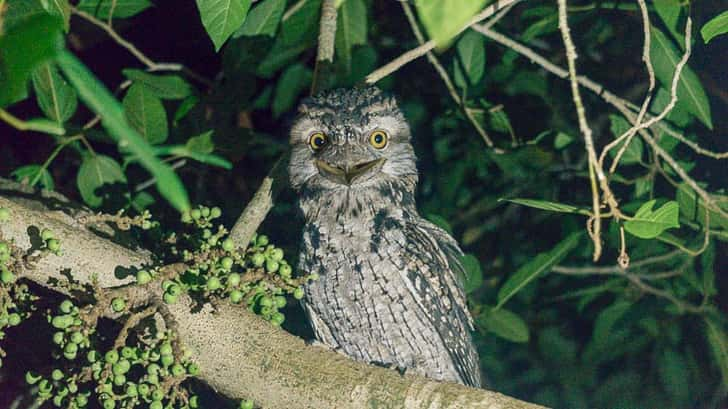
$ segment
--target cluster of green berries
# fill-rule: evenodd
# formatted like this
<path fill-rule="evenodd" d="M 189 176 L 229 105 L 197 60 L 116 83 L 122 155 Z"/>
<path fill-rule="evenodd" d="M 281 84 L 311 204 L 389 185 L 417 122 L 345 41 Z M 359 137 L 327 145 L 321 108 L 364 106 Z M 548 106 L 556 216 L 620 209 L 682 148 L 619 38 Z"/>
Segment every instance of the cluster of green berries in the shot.
<path fill-rule="evenodd" d="M 219 218 L 222 214 L 220 207 L 214 207 L 210 208 L 205 206 L 198 206 L 197 208 L 184 212 L 181 217 L 182 223 L 194 224 L 201 228 L 206 228 L 212 226 L 212 220 Z"/>
<path fill-rule="evenodd" d="M 4 284 L 7 285 L 12 284 L 15 280 L 15 276 L 10 269 L 11 259 L 11 249 L 9 243 L 4 241 L 0 241 L 0 284 Z"/>
<path fill-rule="evenodd" d="M 63 407 L 71 409 L 78 409 L 87 407 L 91 391 L 81 391 L 75 377 L 68 377 L 61 369 L 55 368 L 47 378 L 40 375 L 36 375 L 31 372 L 27 372 L 25 376 L 26 382 L 31 385 L 37 385 L 36 393 L 38 398 L 42 401 L 51 400 L 55 407 Z"/>
<path fill-rule="evenodd" d="M 69 360 L 75 360 L 82 351 L 90 347 L 90 342 L 89 335 L 93 333 L 93 329 L 85 328 L 84 324 L 79 314 L 80 309 L 67 299 L 60 303 L 55 314 L 48 312 L 47 317 L 49 322 L 56 331 L 53 336 L 53 343 L 58 346 L 63 357 Z"/>
<path fill-rule="evenodd" d="M 57 255 L 60 255 L 60 251 L 61 247 L 60 244 L 60 240 L 56 238 L 53 232 L 49 229 L 44 228 L 41 232 L 40 236 L 44 243 L 44 247 L 51 252 Z"/>

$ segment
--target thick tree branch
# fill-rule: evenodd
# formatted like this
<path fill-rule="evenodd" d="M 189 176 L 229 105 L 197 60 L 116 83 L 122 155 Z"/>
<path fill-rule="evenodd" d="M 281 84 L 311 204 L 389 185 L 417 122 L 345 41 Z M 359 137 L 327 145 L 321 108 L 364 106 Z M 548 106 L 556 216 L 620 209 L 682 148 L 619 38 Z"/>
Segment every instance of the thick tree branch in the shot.
<path fill-rule="evenodd" d="M 221 302 L 216 311 L 206 304 L 199 312 L 191 313 L 191 299 L 183 297 L 176 303 L 168 306 L 170 315 L 175 322 L 179 339 L 192 353 L 192 358 L 201 368 L 199 377 L 218 391 L 232 398 L 251 398 L 266 408 L 411 408 L 534 408 L 539 407 L 493 392 L 470 388 L 450 383 L 434 382 L 418 376 L 401 375 L 396 371 L 355 362 L 339 354 L 318 347 L 306 346 L 303 340 L 293 336 L 254 315 L 243 308 Z M 81 283 L 89 283 L 95 275 L 101 288 L 111 288 L 130 283 L 132 279 L 128 272 L 153 262 L 152 255 L 143 250 L 127 248 L 95 233 L 79 222 L 80 211 L 58 199 L 44 199 L 37 195 L 14 192 L 12 183 L 0 183 L 0 206 L 9 209 L 12 219 L 0 226 L 3 237 L 23 249 L 31 248 L 30 227 L 50 228 L 62 243 L 62 255 L 46 255 L 19 273 L 24 278 L 53 289 L 59 289 L 49 284 L 49 279 L 65 280 L 68 273 Z M 148 287 L 149 297 L 160 296 L 162 289 Z"/>

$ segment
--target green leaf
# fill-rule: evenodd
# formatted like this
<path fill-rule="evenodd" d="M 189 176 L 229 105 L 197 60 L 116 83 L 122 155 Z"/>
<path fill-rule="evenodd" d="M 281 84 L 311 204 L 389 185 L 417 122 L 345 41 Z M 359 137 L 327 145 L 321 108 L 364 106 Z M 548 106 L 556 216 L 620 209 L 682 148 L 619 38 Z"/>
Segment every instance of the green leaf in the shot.
<path fill-rule="evenodd" d="M 704 89 L 697 75 L 686 65 L 682 70 L 677 89 L 678 103 L 697 118 L 709 128 L 713 129 L 710 106 Z M 665 34 L 657 28 L 653 26 L 651 30 L 652 37 L 650 54 L 656 76 L 663 86 L 670 89 L 675 68 L 681 57 L 678 51 Z"/>
<path fill-rule="evenodd" d="M 547 272 L 567 256 L 570 251 L 574 249 L 581 239 L 581 232 L 573 233 L 562 241 L 549 251 L 538 254 L 533 260 L 524 265 L 505 282 L 500 289 L 497 296 L 498 302 L 496 309 L 501 307 L 512 297 L 528 284 Z"/>
<path fill-rule="evenodd" d="M 554 148 L 559 150 L 562 149 L 570 144 L 574 141 L 574 138 L 570 135 L 562 132 L 558 132 L 554 140 Z"/>
<path fill-rule="evenodd" d="M 656 210 L 652 210 L 657 200 L 650 200 L 642 205 L 638 210 L 633 219 L 624 223 L 625 229 L 634 236 L 645 239 L 651 239 L 656 237 L 666 230 L 672 228 L 679 228 L 679 206 L 677 201 L 669 201 Z"/>
<path fill-rule="evenodd" d="M 123 109 L 121 105 L 101 82 L 74 56 L 66 51 L 62 51 L 57 58 L 59 66 L 69 81 L 76 89 L 80 97 L 92 111 L 101 116 L 103 125 L 120 146 L 134 154 L 142 165 L 155 177 L 158 190 L 179 212 L 189 210 L 190 205 L 187 193 L 182 183 L 171 167 L 154 156 L 152 152 L 153 148 L 126 122 Z"/>
<path fill-rule="evenodd" d="M 484 309 L 478 317 L 477 322 L 479 326 L 491 332 L 500 337 L 515 343 L 524 343 L 529 341 L 529 331 L 527 325 L 520 316 L 508 310 L 496 307 L 489 307 Z"/>
<path fill-rule="evenodd" d="M 306 89 L 312 78 L 312 74 L 310 70 L 300 63 L 297 63 L 287 68 L 282 74 L 276 85 L 274 99 L 272 103 L 272 109 L 274 117 L 279 116 L 293 107 L 299 94 Z"/>
<path fill-rule="evenodd" d="M 219 51 L 222 46 L 225 42 L 243 23 L 251 4 L 251 0 L 196 0 L 197 5 L 201 16 L 202 23 L 213 43 L 216 51 Z"/>
<path fill-rule="evenodd" d="M 148 90 L 155 96 L 159 98 L 175 100 L 176 99 L 184 99 L 192 94 L 192 88 L 189 83 L 179 76 L 175 75 L 156 75 L 147 73 L 141 70 L 133 69 L 125 69 L 121 71 L 127 78 L 137 83 L 145 85 Z"/>
<path fill-rule="evenodd" d="M 473 254 L 466 254 L 461 259 L 461 263 L 467 275 L 466 276 L 463 282 L 464 289 L 467 295 L 468 294 L 479 288 L 483 282 L 483 275 L 481 266 L 479 260 Z"/>
<path fill-rule="evenodd" d="M 134 83 L 129 89 L 123 100 L 123 106 L 125 114 L 129 124 L 149 143 L 153 145 L 162 143 L 167 139 L 168 133 L 167 115 L 161 100 L 154 96 L 150 89 L 144 85 L 139 83 Z"/>
<path fill-rule="evenodd" d="M 42 0 L 41 3 L 45 10 L 51 15 L 56 16 L 62 19 L 64 23 L 64 30 L 68 33 L 69 28 L 71 9 L 70 5 L 68 0 Z"/>
<path fill-rule="evenodd" d="M 243 24 L 233 35 L 234 39 L 241 36 L 248 36 L 265 35 L 273 37 L 283 14 L 286 2 L 285 0 L 264 0 L 258 5 L 251 9 L 246 18 Z"/>
<path fill-rule="evenodd" d="M 50 190 L 54 190 L 55 186 L 52 176 L 48 170 L 43 168 L 40 165 L 32 164 L 19 167 L 11 173 L 11 176 L 20 183 L 27 184 L 33 187 L 37 182 L 45 189 Z"/>
<path fill-rule="evenodd" d="M 620 159 L 620 163 L 625 164 L 635 164 L 641 162 L 644 148 L 641 138 L 635 134 L 632 138 L 629 145 Z M 609 114 L 610 124 L 610 129 L 613 135 L 617 138 L 627 132 L 631 127 L 624 117 L 619 115 Z M 624 141 L 619 144 L 609 151 L 611 157 L 614 158 L 624 145 L 625 141 Z"/>
<path fill-rule="evenodd" d="M 701 34 L 706 44 L 710 42 L 714 38 L 719 35 L 723 34 L 728 33 L 728 9 L 706 23 L 701 29 Z"/>
<path fill-rule="evenodd" d="M 83 161 L 77 175 L 77 185 L 85 203 L 92 207 L 99 207 L 102 203 L 104 198 L 98 194 L 98 189 L 107 184 L 113 184 L 119 182 L 126 183 L 126 177 L 120 165 L 114 159 L 104 155 L 89 155 Z"/>
<path fill-rule="evenodd" d="M 574 214 L 591 215 L 590 210 L 571 205 L 541 200 L 520 198 L 516 198 L 512 199 L 498 199 L 503 200 L 517 204 L 540 209 L 545 210 L 563 213 L 570 213 Z"/>
<path fill-rule="evenodd" d="M 351 71 L 352 49 L 355 45 L 366 44 L 367 34 L 367 19 L 366 6 L 363 0 L 345 0 L 338 11 L 335 41 L 335 49 L 338 56 L 343 63 L 347 73 Z"/>
<path fill-rule="evenodd" d="M 706 208 L 703 200 L 688 184 L 683 182 L 677 186 L 676 199 L 679 205 L 681 215 L 688 220 L 694 222 L 704 225 Z M 728 230 L 728 218 L 724 217 L 715 210 L 709 209 L 709 220 L 710 226 L 714 229 L 718 226 L 724 229 Z M 723 210 L 728 211 L 728 196 L 722 195 L 714 195 L 710 195 L 714 200 Z"/>
<path fill-rule="evenodd" d="M 701 254 L 700 259 L 702 274 L 702 278 L 701 292 L 707 296 L 712 296 L 717 294 L 715 271 L 716 246 L 715 242 L 711 242 L 703 253 Z"/>
<path fill-rule="evenodd" d="M 111 13 L 113 13 L 113 18 L 126 18 L 131 17 L 149 8 L 153 4 L 148 0 L 81 0 L 77 7 L 80 10 L 88 13 L 102 19 L 108 19 Z"/>
<path fill-rule="evenodd" d="M 210 130 L 199 135 L 195 136 L 189 138 L 185 145 L 186 149 L 191 152 L 195 152 L 203 154 L 208 154 L 213 152 L 215 147 L 212 138 L 213 130 Z"/>
<path fill-rule="evenodd" d="M 682 0 L 654 0 L 654 9 L 673 37 L 681 43 L 681 48 L 684 43 L 684 35 L 678 32 L 677 29 L 682 7 Z"/>
<path fill-rule="evenodd" d="M 659 356 L 656 360 L 659 378 L 665 389 L 669 394 L 671 400 L 679 406 L 683 406 L 689 398 L 690 393 L 688 384 L 684 381 L 689 378 L 689 374 L 687 364 L 684 356 L 674 349 L 670 348 L 666 348 Z"/>
<path fill-rule="evenodd" d="M 714 361 L 720 370 L 723 380 L 724 385 L 728 384 L 728 335 L 721 324 L 721 323 L 711 317 L 707 317 L 705 320 L 706 328 L 705 326 L 706 337 L 714 358 Z"/>
<path fill-rule="evenodd" d="M 592 337 L 593 341 L 599 344 L 605 344 L 609 338 L 613 331 L 612 330 L 614 326 L 624 315 L 632 305 L 631 301 L 621 300 L 617 300 L 611 305 L 605 308 L 599 313 L 594 322 L 594 327 Z"/>
<path fill-rule="evenodd" d="M 34 69 L 42 63 L 52 58 L 58 51 L 62 44 L 61 35 L 63 24 L 61 19 L 44 13 L 34 15 L 10 28 L 0 36 L 0 108 L 4 107 L 25 98 L 27 94 L 27 83 Z"/>
<path fill-rule="evenodd" d="M 186 145 L 173 145 L 169 146 L 155 147 L 154 152 L 158 155 L 171 155 L 177 157 L 186 157 L 197 161 L 203 163 L 224 168 L 228 170 L 232 168 L 232 164 L 230 162 L 223 158 L 213 154 L 196 151 L 191 149 Z M 213 132 L 209 131 L 205 134 Z"/>
<path fill-rule="evenodd" d="M 487 0 L 471 0 L 467 1 L 457 0 L 415 0 L 415 5 L 420 20 L 424 26 L 430 38 L 435 41 L 437 47 L 441 49 L 446 48 L 451 41 L 473 16 L 481 10 Z"/>
<path fill-rule="evenodd" d="M 485 49 L 484 36 L 481 34 L 472 30 L 467 30 L 456 43 L 457 56 L 459 64 L 467 79 L 467 85 L 471 86 L 477 84 L 483 76 L 485 68 Z"/>
<path fill-rule="evenodd" d="M 39 105 L 44 114 L 56 122 L 61 124 L 68 120 L 76 111 L 78 103 L 76 92 L 59 74 L 54 64 L 47 62 L 35 69 L 32 75 L 32 81 Z"/>

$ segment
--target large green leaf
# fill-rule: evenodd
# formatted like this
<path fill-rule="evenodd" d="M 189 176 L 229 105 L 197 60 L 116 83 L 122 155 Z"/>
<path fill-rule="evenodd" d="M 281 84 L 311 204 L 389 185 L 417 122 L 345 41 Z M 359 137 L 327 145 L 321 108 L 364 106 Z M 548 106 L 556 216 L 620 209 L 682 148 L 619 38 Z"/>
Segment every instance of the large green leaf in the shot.
<path fill-rule="evenodd" d="M 175 75 L 156 75 L 147 73 L 141 70 L 133 69 L 125 69 L 121 71 L 127 78 L 137 83 L 144 84 L 149 91 L 158 98 L 167 99 L 184 99 L 192 94 L 192 88 L 189 83 L 179 76 Z"/>
<path fill-rule="evenodd" d="M 217 52 L 229 37 L 243 24 L 251 4 L 251 0 L 196 0 L 203 25 L 212 41 Z"/>
<path fill-rule="evenodd" d="M 415 4 L 419 18 L 424 26 L 430 38 L 433 39 L 439 48 L 445 48 L 450 42 L 475 14 L 481 10 L 487 0 L 470 0 L 466 1 L 458 0 L 415 0 Z"/>
<path fill-rule="evenodd" d="M 637 237 L 645 239 L 651 239 L 657 237 L 667 229 L 679 227 L 679 204 L 675 201 L 670 201 L 661 206 L 659 209 L 652 211 L 657 200 L 650 200 L 642 205 L 638 210 L 633 219 L 624 223 L 624 227 L 628 232 Z"/>
<path fill-rule="evenodd" d="M 457 61 L 455 73 L 455 83 L 462 88 L 466 88 L 477 84 L 483 76 L 485 68 L 485 53 L 484 36 L 472 30 L 468 30 L 456 43 L 457 57 Z"/>
<path fill-rule="evenodd" d="M 728 33 L 728 9 L 706 23 L 701 29 L 701 34 L 706 44 L 710 42 L 715 37 L 723 34 Z"/>
<path fill-rule="evenodd" d="M 506 309 L 500 308 L 486 307 L 477 318 L 477 322 L 479 326 L 491 332 L 500 337 L 516 343 L 526 343 L 529 339 L 529 331 L 527 325 L 520 316 Z"/>
<path fill-rule="evenodd" d="M 125 114 L 129 124 L 150 144 L 157 144 L 162 143 L 167 139 L 168 133 L 167 115 L 161 100 L 155 96 L 147 86 L 140 83 L 134 83 L 129 89 L 123 100 L 123 106 Z"/>
<path fill-rule="evenodd" d="M 67 51 L 62 51 L 57 58 L 59 66 L 70 82 L 77 90 L 81 99 L 86 103 L 91 110 L 101 116 L 103 125 L 120 146 L 134 154 L 142 165 L 155 177 L 158 190 L 177 210 L 184 211 L 190 208 L 189 200 L 183 184 L 170 166 L 164 163 L 153 155 L 151 146 L 126 122 L 122 106 L 111 94 L 105 86 L 74 56 Z"/>
<path fill-rule="evenodd" d="M 686 65 L 683 69 L 679 78 L 677 91 L 678 103 L 697 118 L 709 128 L 713 129 L 710 105 L 704 89 L 698 77 L 690 67 Z M 652 37 L 650 54 L 656 76 L 663 86 L 670 90 L 675 68 L 681 57 L 680 53 L 667 36 L 654 25 L 651 30 Z"/>
<path fill-rule="evenodd" d="M 613 328 L 631 307 L 632 306 L 632 302 L 624 300 L 617 300 L 611 305 L 603 309 L 597 316 L 594 322 L 594 326 L 592 336 L 592 343 L 595 345 L 602 345 L 607 344 L 610 337 L 613 332 Z"/>
<path fill-rule="evenodd" d="M 76 8 L 81 10 L 103 19 L 107 19 L 112 12 L 114 18 L 126 18 L 131 17 L 149 8 L 152 4 L 150 0 L 81 0 Z"/>
<path fill-rule="evenodd" d="M 679 205 L 681 215 L 688 220 L 699 224 L 704 225 L 706 208 L 703 200 L 688 184 L 683 182 L 677 186 L 676 195 L 676 199 Z M 709 222 L 712 229 L 719 227 L 728 230 L 728 218 L 724 217 L 715 210 L 709 209 Z M 722 209 L 728 212 L 728 196 L 722 195 L 710 195 Z"/>
<path fill-rule="evenodd" d="M 102 204 L 104 197 L 100 195 L 99 189 L 107 184 L 111 185 L 118 182 L 126 183 L 126 177 L 120 165 L 114 159 L 104 155 L 89 155 L 83 161 L 77 175 L 77 185 L 85 203 L 92 207 L 97 207 Z"/>
<path fill-rule="evenodd" d="M 479 260 L 473 254 L 467 254 L 462 257 L 461 262 L 466 274 L 463 281 L 463 285 L 465 292 L 469 294 L 479 288 L 483 282 L 483 272 Z"/>
<path fill-rule="evenodd" d="M 75 90 L 60 76 L 55 65 L 49 62 L 47 62 L 36 68 L 33 72 L 32 77 L 32 81 L 39 105 L 44 114 L 56 122 L 61 124 L 68 120 L 76 111 L 78 102 Z"/>
<path fill-rule="evenodd" d="M 549 251 L 538 254 L 533 260 L 524 265 L 506 281 L 500 289 L 497 298 L 498 302 L 496 309 L 502 306 L 525 286 L 549 271 L 554 266 L 566 257 L 570 251 L 574 249 L 579 242 L 582 235 L 580 231 L 572 234 L 562 241 Z"/>
<path fill-rule="evenodd" d="M 587 215 L 587 216 L 591 214 L 589 209 L 579 207 L 567 204 L 560 203 L 541 200 L 521 198 L 515 198 L 513 199 L 499 199 L 518 204 L 549 211 Z"/>
<path fill-rule="evenodd" d="M 273 115 L 277 117 L 292 108 L 296 101 L 296 99 L 301 92 L 306 89 L 312 78 L 312 74 L 310 70 L 301 64 L 297 63 L 287 68 L 283 73 L 277 83 L 272 107 Z"/>
<path fill-rule="evenodd" d="M 653 0 L 654 9 L 667 28 L 674 39 L 678 40 L 682 48 L 684 42 L 684 34 L 678 32 L 678 23 L 680 19 L 683 0 Z"/>
<path fill-rule="evenodd" d="M 356 45 L 366 44 L 367 30 L 367 22 L 366 5 L 363 0 L 345 0 L 338 11 L 335 41 L 335 49 L 338 56 L 342 61 L 347 72 L 351 72 L 352 48 Z"/>
<path fill-rule="evenodd" d="M 0 108 L 4 107 L 25 98 L 27 94 L 27 83 L 34 69 L 44 62 L 52 58 L 58 51 L 62 43 L 61 35 L 63 24 L 62 19 L 45 14 L 35 14 L 10 28 L 4 34 L 0 35 Z"/>
<path fill-rule="evenodd" d="M 279 23 L 283 14 L 286 2 L 285 0 L 265 0 L 250 10 L 243 24 L 232 36 L 236 38 L 242 36 L 252 36 L 261 35 L 274 36 Z"/>

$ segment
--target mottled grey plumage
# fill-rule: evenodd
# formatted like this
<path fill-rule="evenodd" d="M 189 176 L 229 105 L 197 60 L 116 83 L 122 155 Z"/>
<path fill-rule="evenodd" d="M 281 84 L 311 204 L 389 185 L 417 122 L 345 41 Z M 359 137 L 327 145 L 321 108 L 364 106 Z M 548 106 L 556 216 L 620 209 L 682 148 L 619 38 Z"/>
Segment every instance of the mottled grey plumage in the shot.
<path fill-rule="evenodd" d="M 410 142 L 410 130 L 394 99 L 375 88 L 330 91 L 303 102 L 291 131 L 292 152 L 289 170 L 291 184 L 298 193 L 305 220 L 300 265 L 302 271 L 318 273 L 321 278 L 306 285 L 303 303 L 318 340 L 359 360 L 398 366 L 432 378 L 480 386 L 479 362 L 471 337 L 472 322 L 458 275 L 463 271 L 459 259 L 462 253 L 454 239 L 441 229 L 420 217 L 416 209 L 414 195 L 417 181 L 416 158 Z M 385 147 L 377 149 L 370 140 L 373 131 L 384 131 L 388 138 Z"/>

